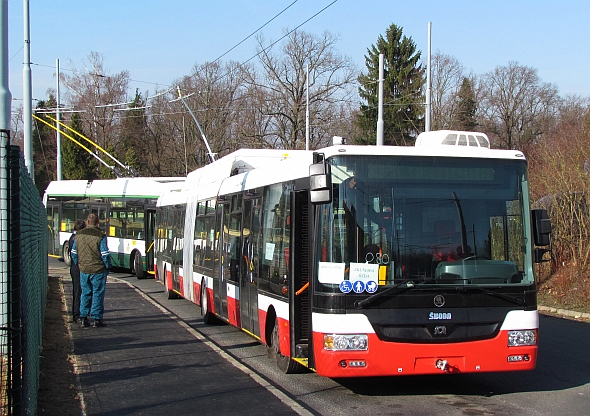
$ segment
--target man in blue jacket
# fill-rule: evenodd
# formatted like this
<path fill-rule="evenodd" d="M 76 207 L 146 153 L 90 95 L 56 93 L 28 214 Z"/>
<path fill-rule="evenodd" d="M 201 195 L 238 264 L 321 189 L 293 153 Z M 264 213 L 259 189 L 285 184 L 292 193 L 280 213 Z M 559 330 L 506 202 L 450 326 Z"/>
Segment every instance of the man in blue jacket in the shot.
<path fill-rule="evenodd" d="M 80 323 L 82 327 L 89 327 L 88 315 L 92 318 L 94 327 L 103 327 L 107 325 L 103 322 L 104 304 L 104 299 L 107 275 L 111 267 L 111 260 L 107 244 L 107 240 L 105 235 L 98 227 L 99 223 L 99 219 L 96 214 L 90 214 L 86 219 L 87 227 L 77 232 L 77 236 L 75 241 L 71 250 L 71 258 L 74 263 L 79 265 L 80 271 L 80 281 L 82 292 L 80 306 Z"/>

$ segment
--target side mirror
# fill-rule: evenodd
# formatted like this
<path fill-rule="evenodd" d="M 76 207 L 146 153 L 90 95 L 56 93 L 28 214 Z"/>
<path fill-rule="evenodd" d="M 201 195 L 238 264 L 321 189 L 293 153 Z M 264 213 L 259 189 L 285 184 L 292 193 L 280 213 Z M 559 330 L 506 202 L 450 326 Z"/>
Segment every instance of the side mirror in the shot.
<path fill-rule="evenodd" d="M 536 209 L 532 211 L 532 218 L 533 234 L 534 244 L 537 246 L 546 246 L 550 244 L 550 235 L 552 231 L 551 223 L 546 209 Z"/>
<path fill-rule="evenodd" d="M 550 236 L 552 229 L 547 210 L 543 209 L 536 209 L 531 211 L 532 217 L 533 238 L 535 246 L 545 246 L 550 245 Z M 550 261 L 550 259 L 543 259 L 545 253 L 551 253 L 551 248 L 541 248 L 537 247 L 534 251 L 534 262 L 539 263 Z"/>
<path fill-rule="evenodd" d="M 324 204 L 332 202 L 332 194 L 331 171 L 330 166 L 323 157 L 321 154 L 321 160 L 311 165 L 309 169 L 310 181 L 310 201 L 314 204 Z"/>

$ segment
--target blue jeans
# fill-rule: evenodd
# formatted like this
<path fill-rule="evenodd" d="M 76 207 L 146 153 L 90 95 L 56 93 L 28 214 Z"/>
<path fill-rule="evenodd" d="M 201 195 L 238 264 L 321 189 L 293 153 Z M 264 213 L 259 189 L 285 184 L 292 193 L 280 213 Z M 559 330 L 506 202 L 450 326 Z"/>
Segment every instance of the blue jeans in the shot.
<path fill-rule="evenodd" d="M 80 315 L 82 318 L 90 316 L 95 320 L 102 320 L 104 311 L 104 298 L 108 271 L 96 274 L 88 274 L 80 271 L 80 282 L 82 291 L 80 305 Z"/>

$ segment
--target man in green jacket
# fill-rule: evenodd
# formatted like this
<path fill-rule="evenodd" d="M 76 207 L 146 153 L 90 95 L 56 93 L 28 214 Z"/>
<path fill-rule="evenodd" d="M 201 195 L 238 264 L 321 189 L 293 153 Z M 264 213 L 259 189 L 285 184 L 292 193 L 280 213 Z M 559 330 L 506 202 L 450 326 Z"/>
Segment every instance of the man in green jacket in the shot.
<path fill-rule="evenodd" d="M 87 227 L 77 232 L 77 236 L 75 241 L 71 250 L 71 258 L 74 263 L 79 265 L 80 271 L 80 281 L 82 292 L 80 306 L 80 322 L 82 327 L 88 327 L 90 324 L 88 320 L 88 315 L 94 320 L 93 327 L 103 327 L 107 325 L 103 322 L 104 304 L 104 299 L 107 275 L 111 267 L 111 260 L 107 244 L 107 240 L 105 235 L 98 227 L 99 223 L 99 219 L 96 214 L 90 214 L 86 219 Z"/>

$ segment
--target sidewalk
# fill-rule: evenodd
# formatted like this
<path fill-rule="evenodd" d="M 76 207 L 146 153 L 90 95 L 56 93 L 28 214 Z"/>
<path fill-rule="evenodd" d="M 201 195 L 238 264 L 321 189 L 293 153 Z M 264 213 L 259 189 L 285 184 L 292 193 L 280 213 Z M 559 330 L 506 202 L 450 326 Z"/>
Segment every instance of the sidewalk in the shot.
<path fill-rule="evenodd" d="M 108 313 L 107 328 L 82 328 L 74 323 L 71 327 L 74 350 L 86 415 L 120 415 L 124 414 L 163 415 L 207 414 L 212 415 L 256 415 L 297 414 L 267 389 L 223 358 L 192 333 L 122 280 L 109 278 L 107 284 L 107 295 L 105 299 L 105 309 Z M 71 294 L 71 282 L 68 277 L 62 279 L 69 311 Z M 51 268 L 50 275 L 66 275 L 66 269 Z"/>

